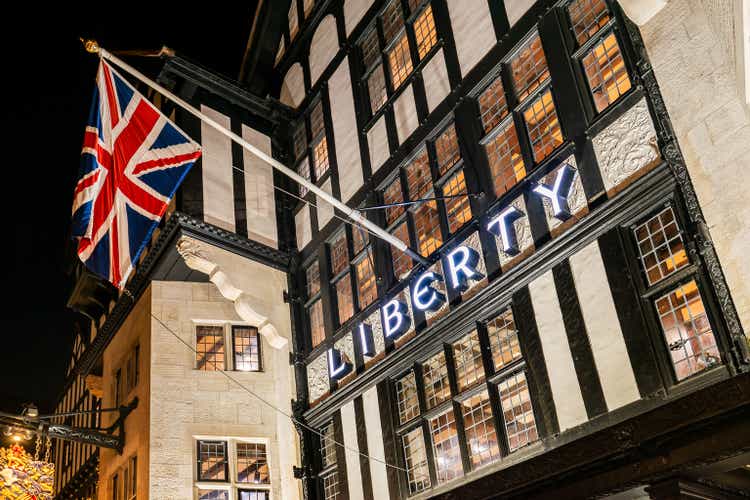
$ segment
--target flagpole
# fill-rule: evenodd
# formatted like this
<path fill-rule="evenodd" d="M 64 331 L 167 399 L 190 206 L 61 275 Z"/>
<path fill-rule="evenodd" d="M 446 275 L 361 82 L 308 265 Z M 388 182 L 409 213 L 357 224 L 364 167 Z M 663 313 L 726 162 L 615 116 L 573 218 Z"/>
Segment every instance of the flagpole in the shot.
<path fill-rule="evenodd" d="M 182 108 L 222 134 L 241 146 L 246 150 L 287 176 L 342 212 L 354 223 L 362 227 L 422 264 L 427 265 L 427 261 L 403 242 L 366 218 L 359 211 L 348 206 L 277 160 L 268 155 L 235 133 L 229 130 L 196 108 L 146 76 L 108 51 L 98 46 L 96 42 L 91 40 L 83 41 L 86 51 L 93 53 L 98 53 L 101 58 L 108 60 L 127 72 L 140 81 L 166 97 Z"/>

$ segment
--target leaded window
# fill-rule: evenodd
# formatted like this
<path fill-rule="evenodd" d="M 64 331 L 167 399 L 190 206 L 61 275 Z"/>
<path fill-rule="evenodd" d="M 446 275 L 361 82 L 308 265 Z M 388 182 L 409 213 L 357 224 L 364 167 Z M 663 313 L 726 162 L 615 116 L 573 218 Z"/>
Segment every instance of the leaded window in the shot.
<path fill-rule="evenodd" d="M 322 98 L 318 98 L 309 109 L 292 128 L 292 149 L 294 153 L 295 169 L 300 176 L 319 185 L 323 183 L 330 169 L 329 152 L 325 119 L 326 107 Z M 300 184 L 299 188 L 300 196 L 305 196 L 309 190 Z"/>
<path fill-rule="evenodd" d="M 324 500 L 333 500 L 338 499 L 340 495 L 338 471 L 333 471 L 328 473 L 323 476 L 323 496 Z"/>
<path fill-rule="evenodd" d="M 334 421 L 330 421 L 320 429 L 320 453 L 322 461 L 322 467 L 325 469 L 329 467 L 334 466 L 337 462 Z"/>
<path fill-rule="evenodd" d="M 228 481 L 228 466 L 227 445 L 227 441 L 206 441 L 200 440 L 198 443 L 198 479 L 201 481 Z"/>
<path fill-rule="evenodd" d="M 196 369 L 208 371 L 221 370 L 225 370 L 225 354 L 224 327 L 220 325 L 198 325 L 196 328 Z"/>
<path fill-rule="evenodd" d="M 538 439 L 537 428 L 525 372 L 517 372 L 502 380 L 498 385 L 508 446 L 511 452 L 533 442 Z"/>
<path fill-rule="evenodd" d="M 240 371 L 261 371 L 261 351 L 259 334 L 257 328 L 243 325 L 232 325 L 232 336 L 234 353 L 234 369 Z"/>
<path fill-rule="evenodd" d="M 452 409 L 436 417 L 429 420 L 429 423 L 436 467 L 436 476 L 439 483 L 445 482 L 454 479 L 463 475 L 463 470 L 458 439 L 456 423 Z"/>
<path fill-rule="evenodd" d="M 410 372 L 397 381 L 396 386 L 397 403 L 398 407 L 399 420 L 401 424 L 405 423 L 419 415 L 420 411 L 414 372 L 412 369 Z"/>
<path fill-rule="evenodd" d="M 426 361 L 422 366 L 425 391 L 425 397 L 427 408 L 432 408 L 449 399 L 451 394 L 445 353 L 441 351 Z"/>
<path fill-rule="evenodd" d="M 433 201 L 422 202 L 413 212 L 414 222 L 418 249 L 421 255 L 428 256 L 437 250 L 443 243 L 437 202 Z"/>
<path fill-rule="evenodd" d="M 634 229 L 641 262 L 649 285 L 653 285 L 689 264 L 682 236 L 672 208 L 667 207 Z"/>
<path fill-rule="evenodd" d="M 481 346 L 477 330 L 473 330 L 472 332 L 466 335 L 452 345 L 454 362 L 456 373 L 457 383 L 459 391 L 469 388 L 484 380 L 485 375 L 483 366 Z"/>
<path fill-rule="evenodd" d="M 518 337 L 518 333 L 515 327 L 513 315 L 511 309 L 506 309 L 505 311 L 487 323 L 487 329 L 491 353 L 495 371 L 499 370 L 517 360 L 522 356 Z"/>
<path fill-rule="evenodd" d="M 305 287 L 307 295 L 307 299 L 305 307 L 310 331 L 311 347 L 316 347 L 325 339 L 325 331 L 322 300 L 320 296 L 321 288 L 319 263 L 316 258 L 305 269 Z"/>
<path fill-rule="evenodd" d="M 579 48 L 574 54 L 574 58 L 579 60 L 591 94 L 596 112 L 602 111 L 630 90 L 632 86 L 618 40 L 613 28 L 614 21 L 604 0 L 573 0 L 567 6 L 568 13 L 573 33 Z"/>
<path fill-rule="evenodd" d="M 535 161 L 540 162 L 552 153 L 563 141 L 562 133 L 554 104 L 551 90 L 547 89 L 536 97 L 525 109 L 523 113 L 524 118 Z"/>
<path fill-rule="evenodd" d="M 521 152 L 518 138 L 514 124 L 511 119 L 496 129 L 486 142 L 484 147 L 488 160 L 495 193 L 498 197 L 502 195 L 526 177 L 526 168 Z"/>
<path fill-rule="evenodd" d="M 473 470 L 490 463 L 500 458 L 500 452 L 490 398 L 487 389 L 477 394 L 468 398 L 461 403 L 463 415 L 467 447 Z"/>
<path fill-rule="evenodd" d="M 407 479 L 410 494 L 417 493 L 428 489 L 431 485 L 427 456 L 423 435 L 421 427 L 417 427 L 409 432 L 402 436 L 402 444 L 407 472 Z"/>

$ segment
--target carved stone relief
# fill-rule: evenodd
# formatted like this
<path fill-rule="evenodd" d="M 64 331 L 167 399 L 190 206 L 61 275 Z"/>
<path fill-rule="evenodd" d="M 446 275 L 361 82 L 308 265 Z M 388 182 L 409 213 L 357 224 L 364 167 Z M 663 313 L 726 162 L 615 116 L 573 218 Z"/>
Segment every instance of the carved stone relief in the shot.
<path fill-rule="evenodd" d="M 330 386 L 327 363 L 326 353 L 324 353 L 308 364 L 306 368 L 307 372 L 308 387 L 309 401 L 315 401 L 330 390 Z"/>

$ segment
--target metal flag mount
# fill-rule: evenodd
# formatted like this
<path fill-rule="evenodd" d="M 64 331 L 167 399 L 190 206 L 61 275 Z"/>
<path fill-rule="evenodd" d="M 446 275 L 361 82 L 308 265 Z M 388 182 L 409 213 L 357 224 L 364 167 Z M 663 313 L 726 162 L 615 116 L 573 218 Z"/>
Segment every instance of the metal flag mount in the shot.
<path fill-rule="evenodd" d="M 257 148 L 232 131 L 227 129 L 205 114 L 167 89 L 152 80 L 102 47 L 94 40 L 87 40 L 81 39 L 85 49 L 90 53 L 98 54 L 102 58 L 112 63 L 128 73 L 135 78 L 167 98 L 209 126 L 239 145 L 244 149 L 285 175 L 340 211 L 355 225 L 363 228 L 370 233 L 383 240 L 425 266 L 429 264 L 421 255 L 410 248 L 403 242 L 366 218 L 357 210 L 350 207 L 280 162 Z"/>

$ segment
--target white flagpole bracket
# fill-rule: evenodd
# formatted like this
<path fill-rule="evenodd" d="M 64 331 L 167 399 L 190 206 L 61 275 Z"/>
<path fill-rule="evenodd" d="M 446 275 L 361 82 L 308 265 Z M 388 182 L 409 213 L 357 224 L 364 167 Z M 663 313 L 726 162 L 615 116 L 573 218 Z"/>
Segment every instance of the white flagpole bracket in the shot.
<path fill-rule="evenodd" d="M 406 253 L 413 259 L 426 266 L 430 264 L 422 256 L 412 250 L 402 241 L 367 219 L 358 211 L 348 206 L 310 181 L 301 176 L 296 172 L 257 148 L 235 133 L 227 129 L 205 114 L 164 87 L 155 82 L 134 68 L 103 48 L 99 47 L 95 41 L 87 40 L 82 40 L 87 51 L 94 53 L 98 53 L 101 58 L 108 60 L 127 72 L 140 81 L 166 97 L 208 125 L 238 144 L 261 160 L 267 163 L 313 193 L 320 198 L 345 214 L 350 220 L 399 250 Z"/>

